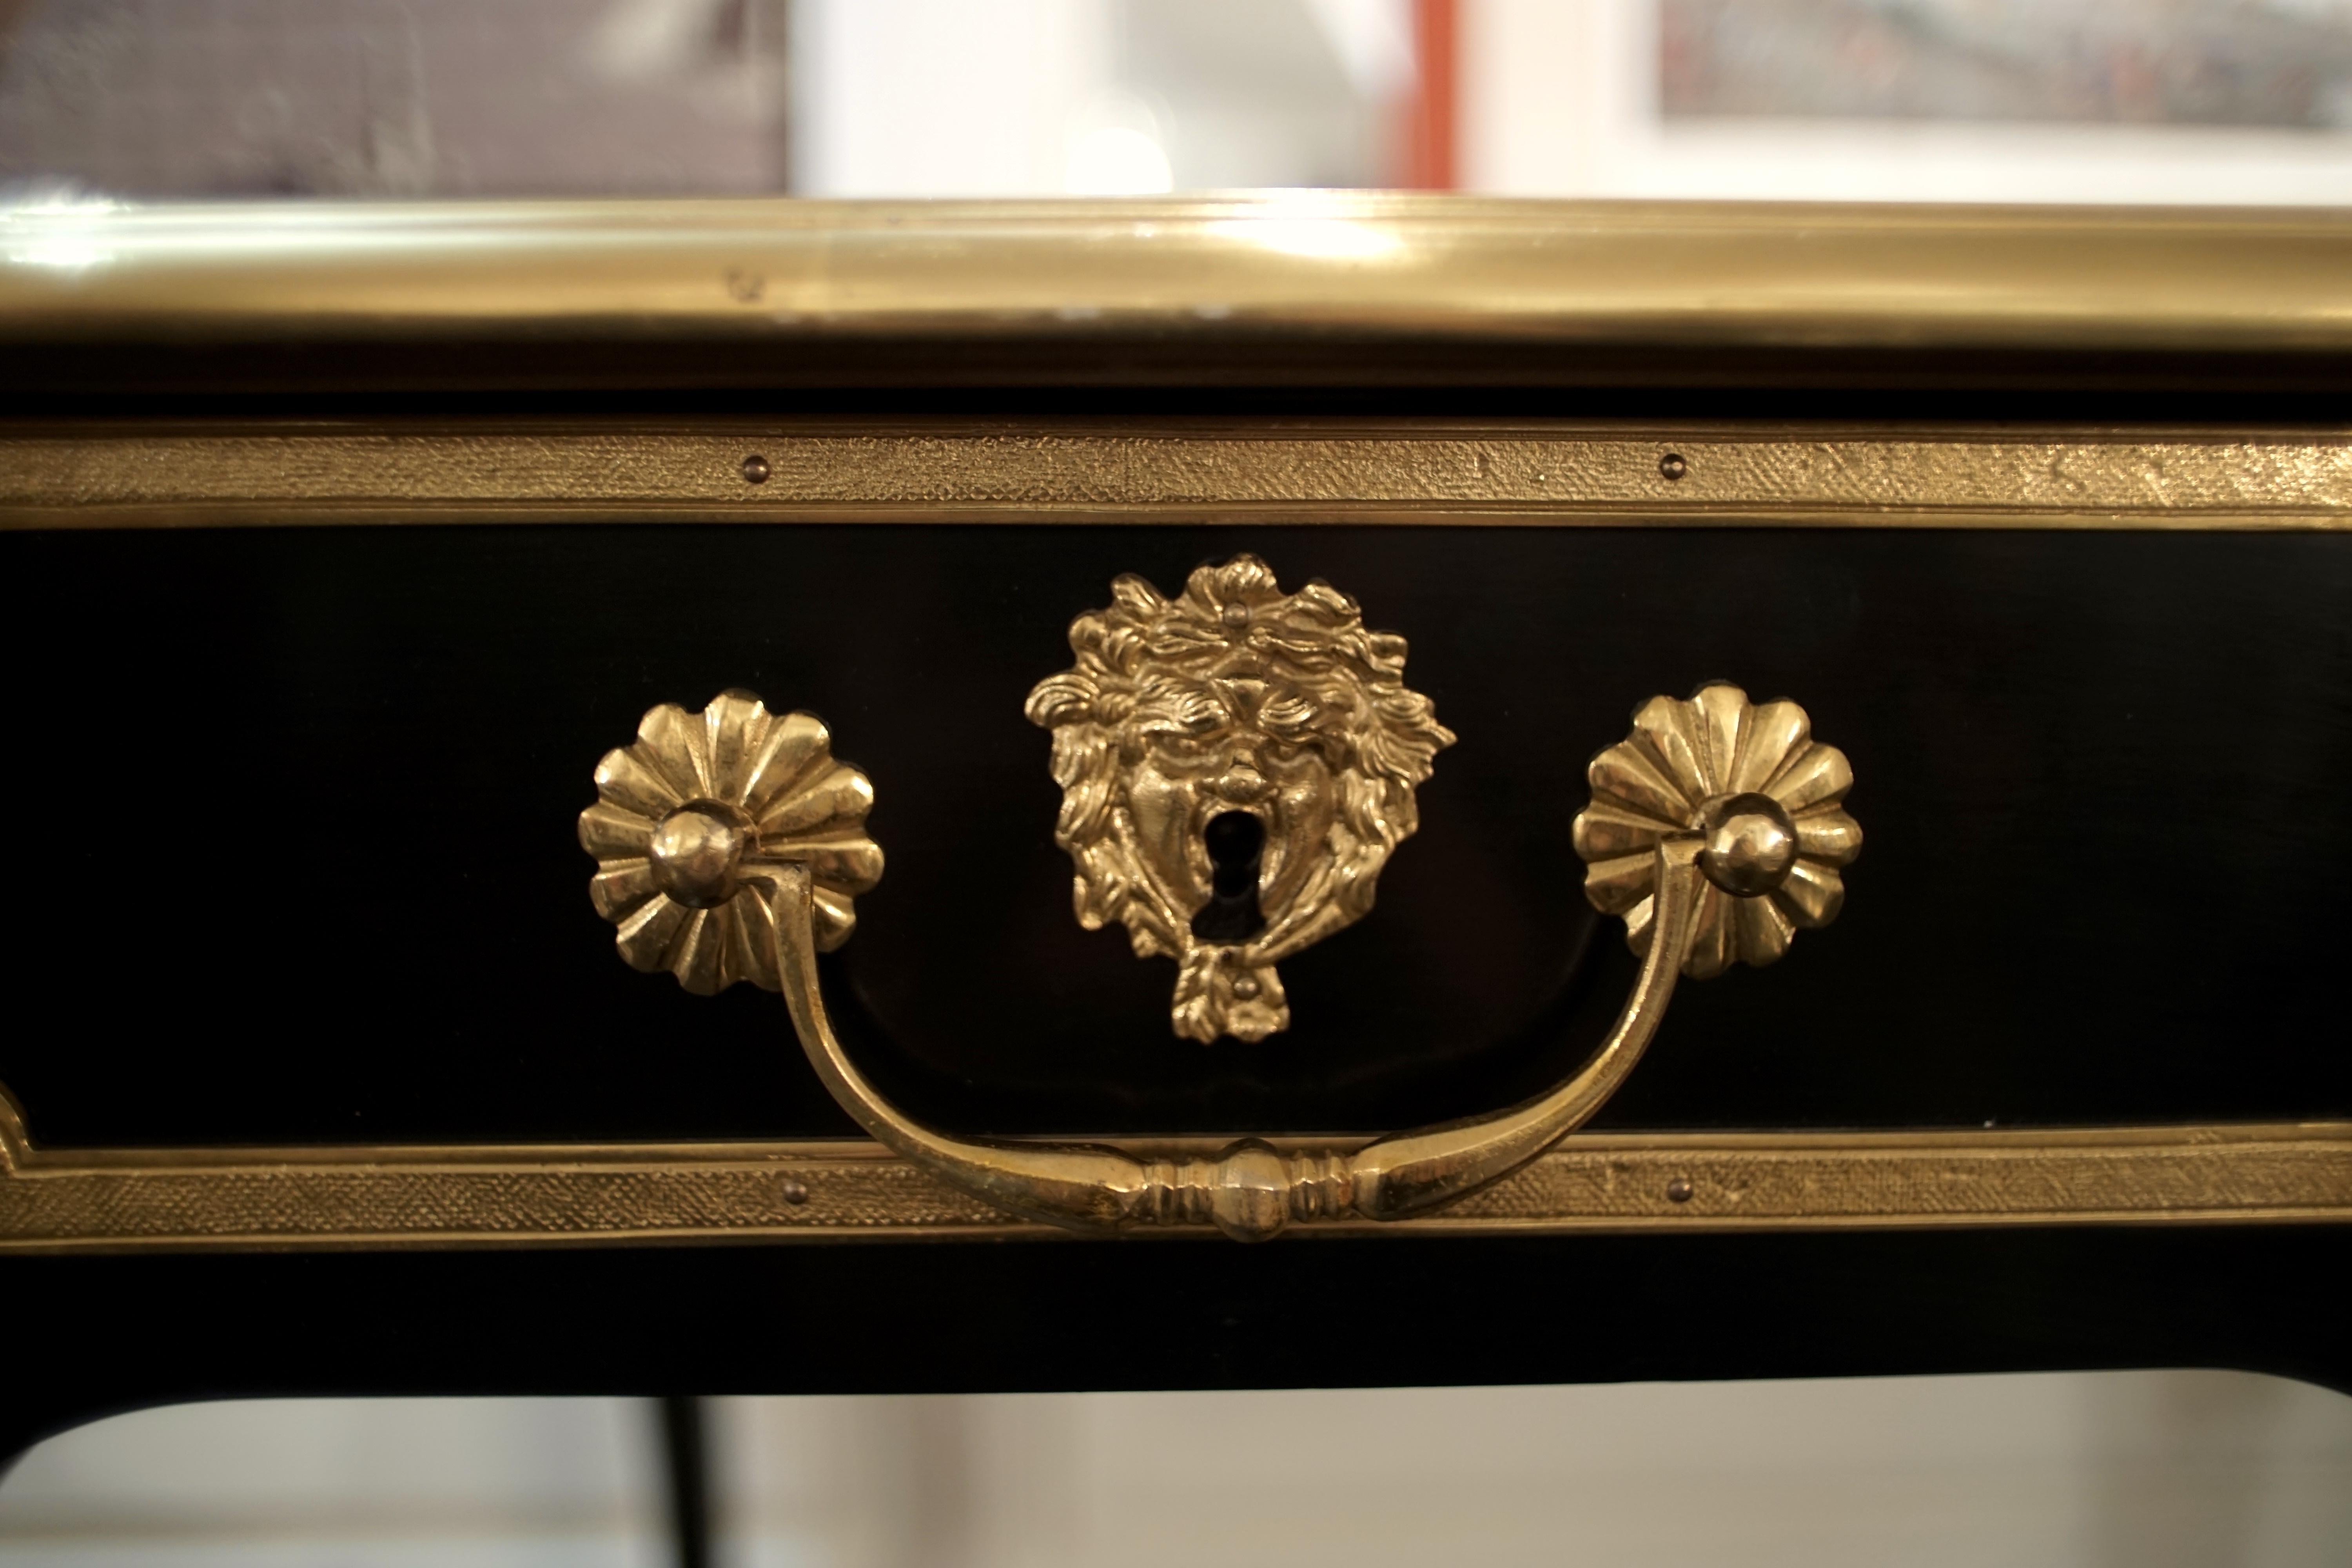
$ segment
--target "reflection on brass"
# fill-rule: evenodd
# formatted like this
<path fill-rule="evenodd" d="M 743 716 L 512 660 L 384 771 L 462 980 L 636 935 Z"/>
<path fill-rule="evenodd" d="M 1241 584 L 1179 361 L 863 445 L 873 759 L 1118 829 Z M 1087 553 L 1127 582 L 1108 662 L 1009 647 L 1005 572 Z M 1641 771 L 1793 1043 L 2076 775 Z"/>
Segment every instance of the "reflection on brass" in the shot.
<path fill-rule="evenodd" d="M 1357 602 L 1318 580 L 1287 595 L 1261 560 L 1242 554 L 1220 567 L 1202 566 L 1172 600 L 1134 574 L 1115 581 L 1112 607 L 1078 616 L 1068 636 L 1077 664 L 1039 684 L 1026 704 L 1031 721 L 1053 731 L 1053 773 L 1065 793 L 1055 839 L 1075 860 L 1074 906 L 1083 928 L 1124 923 L 1138 956 L 1171 956 L 1180 965 L 1171 1015 L 1175 1034 L 1206 1043 L 1225 1035 L 1254 1042 L 1288 1026 L 1290 1010 L 1275 964 L 1366 915 L 1388 856 L 1418 825 L 1414 788 L 1430 775 L 1433 755 L 1455 739 L 1434 721 L 1431 700 L 1403 686 L 1404 639 L 1367 629 Z M 1212 861 L 1221 840 L 1235 846 L 1223 868 Z"/>
<path fill-rule="evenodd" d="M 635 743 L 607 753 L 595 773 L 599 799 L 578 818 L 579 842 L 600 864 L 590 890 L 598 912 L 617 924 L 616 947 L 631 966 L 648 973 L 668 969 L 688 992 L 710 995 L 742 979 L 772 991 L 780 986 L 765 902 L 737 897 L 744 865 L 790 858 L 809 867 L 814 944 L 830 952 L 846 941 L 855 926 L 854 897 L 876 886 L 883 871 L 882 851 L 863 831 L 872 790 L 860 772 L 833 760 L 826 728 L 807 713 L 772 717 L 755 696 L 731 690 L 718 697 L 698 715 L 667 703 L 645 714 Z"/>
<path fill-rule="evenodd" d="M 1239 1240 L 1265 1240 L 1295 1223 L 1402 1219 L 1456 1202 L 1525 1166 L 1589 1118 L 1622 1082 L 1655 1033 L 1680 974 L 1689 970 L 1709 889 L 1749 903 L 1777 892 L 1795 858 L 1794 845 L 1771 841 L 1776 802 L 1739 794 L 1699 825 L 1654 835 L 1649 857 L 1650 940 L 1631 995 L 1601 1047 L 1579 1070 L 1542 1097 L 1488 1116 L 1402 1132 L 1358 1147 L 1279 1148 L 1248 1137 L 1207 1152 L 1153 1158 L 1109 1146 L 961 1138 L 921 1124 L 892 1104 L 851 1060 L 831 1026 L 817 974 L 821 857 L 695 826 L 692 897 L 703 904 L 764 902 L 763 914 L 740 914 L 731 929 L 768 939 L 792 1023 L 809 1060 L 835 1100 L 875 1138 L 945 1182 L 1020 1215 L 1084 1230 L 1211 1224 Z M 1191 648 L 1226 649 L 1268 609 L 1267 639 L 1303 672 L 1315 669 L 1332 629 L 1361 626 L 1352 603 L 1326 589 L 1301 613 L 1275 589 L 1262 564 L 1246 557 L 1195 576 L 1201 605 L 1181 616 L 1132 577 L 1115 586 L 1137 625 L 1108 616 L 1083 619 L 1073 643 L 1085 649 L 1131 637 L 1163 658 Z M 1365 644 L 1381 680 L 1368 700 L 1389 702 L 1425 766 L 1443 732 L 1430 721 L 1426 702 L 1402 689 L 1402 644 L 1372 637 Z M 1065 701 L 1088 700 L 1086 686 L 1046 682 L 1040 719 L 1048 721 Z M 1307 837 L 1304 853 L 1318 856 L 1354 849 L 1352 837 Z M 721 703 L 757 712 L 757 700 L 737 692 L 714 705 L 706 725 L 719 733 Z M 1783 716 L 1769 733 L 1794 749 L 1803 737 Z M 1180 791 L 1167 815 L 1189 826 L 1195 818 Z M 1355 744 L 1400 743 L 1381 731 L 1366 731 Z M 666 735 L 667 724 L 662 709 L 647 718 L 647 732 Z M 1114 745 L 1116 736 L 1080 737 L 1078 745 Z M 1790 795 L 1800 809 L 1814 802 L 1800 789 Z M 1087 771 L 1063 768 L 1066 786 Z"/>
<path fill-rule="evenodd" d="M 0 211 L 0 340 L 14 363 L 40 347 L 48 376 L 152 386 L 155 345 L 210 347 L 205 372 L 217 381 L 247 367 L 221 347 L 310 346 L 313 352 L 247 356 L 292 384 L 900 384 L 1241 380 L 1333 383 L 1651 380 L 1689 385 L 1825 373 L 1873 353 L 1879 380 L 1990 379 L 1982 355 L 2071 357 L 2078 381 L 2195 383 L 2186 356 L 2266 354 L 2324 374 L 2352 345 L 2341 280 L 2352 270 L 2352 227 L 2332 212 L 1517 200 L 1367 192 L 1299 191 L 1085 202 L 642 201 L 119 206 L 106 202 L 37 202 Z M 379 365 L 351 349 L 389 343 L 420 351 Z M 503 350 L 458 363 L 433 352 L 454 343 Z"/>
<path fill-rule="evenodd" d="M 56 1151 L 32 1146 L 14 1107 L 0 1091 L 0 1252 L 525 1247 L 717 1242 L 1047 1238 L 1066 1231 L 1017 1218 L 871 1142 L 287 1147 Z M 2352 1122 L 1890 1133 L 1582 1133 L 1438 1214 L 1382 1224 L 1348 1215 L 1325 1222 L 1330 1232 L 1483 1236 L 2027 1226 L 2352 1222 Z"/>
<path fill-rule="evenodd" d="M 1786 953 L 1796 930 L 1822 927 L 1835 919 L 1845 898 L 1841 870 L 1861 854 L 1862 829 L 1840 806 L 1853 780 L 1843 752 L 1812 740 L 1810 721 L 1801 707 L 1784 700 L 1753 705 L 1737 687 L 1716 682 L 1685 701 L 1654 697 L 1636 712 L 1631 737 L 1596 755 L 1587 771 L 1594 799 L 1572 825 L 1574 847 L 1588 863 L 1586 895 L 1602 912 L 1624 916 L 1633 949 L 1647 952 L 1654 918 L 1657 846 L 1671 836 L 1697 835 L 1704 843 L 1698 861 L 1705 879 L 1685 973 L 1696 979 L 1717 975 L 1736 962 L 1767 965 Z"/>
<path fill-rule="evenodd" d="M 877 428 L 836 421 L 528 424 L 483 419 L 461 427 L 394 421 L 329 426 L 249 419 L 231 428 L 125 422 L 27 427 L 0 433 L 0 527 L 499 521 L 868 520 L 1083 522 L 1200 520 L 1202 513 L 1308 522 L 1521 522 L 1549 525 L 2326 529 L 2352 527 L 2352 437 L 2317 431 L 1886 430 L 1864 426 L 1633 426 L 1587 422 L 1069 420 L 1025 424 L 941 418 Z M 746 453 L 757 455 L 768 478 L 746 483 Z M 1661 471 L 1667 454 L 1685 460 L 1678 479 Z"/>

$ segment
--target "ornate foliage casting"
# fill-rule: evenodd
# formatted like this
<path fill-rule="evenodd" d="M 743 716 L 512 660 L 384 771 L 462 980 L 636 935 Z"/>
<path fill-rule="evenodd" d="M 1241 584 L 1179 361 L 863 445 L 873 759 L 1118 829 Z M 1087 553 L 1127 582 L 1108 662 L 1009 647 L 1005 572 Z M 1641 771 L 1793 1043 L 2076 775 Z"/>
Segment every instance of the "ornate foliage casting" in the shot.
<path fill-rule="evenodd" d="M 1079 616 L 1069 632 L 1076 665 L 1038 684 L 1026 703 L 1029 719 L 1054 732 L 1052 772 L 1065 792 L 1055 838 L 1076 863 L 1075 911 L 1086 929 L 1124 923 L 1138 956 L 1168 955 L 1179 963 L 1171 1016 L 1175 1034 L 1207 1043 L 1223 1035 L 1259 1041 L 1290 1022 L 1276 963 L 1356 921 L 1373 906 L 1376 879 L 1392 850 L 1418 826 L 1414 788 L 1430 774 L 1433 754 L 1456 738 L 1434 721 L 1431 700 L 1404 687 L 1405 639 L 1366 628 L 1357 602 L 1318 580 L 1286 595 L 1264 562 L 1246 554 L 1193 572 L 1181 595 L 1169 599 L 1136 574 L 1115 580 L 1111 607 Z M 1245 854 L 1212 855 L 1212 844 L 1255 846 L 1254 888 Z M 1203 919 L 1215 901 L 1221 924 Z"/>

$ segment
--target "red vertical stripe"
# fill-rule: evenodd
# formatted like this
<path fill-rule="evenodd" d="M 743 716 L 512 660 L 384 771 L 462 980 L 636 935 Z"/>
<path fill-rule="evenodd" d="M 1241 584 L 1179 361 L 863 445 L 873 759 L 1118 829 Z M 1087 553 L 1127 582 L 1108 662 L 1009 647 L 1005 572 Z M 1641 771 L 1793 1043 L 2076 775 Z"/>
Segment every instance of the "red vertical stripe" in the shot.
<path fill-rule="evenodd" d="M 1457 187 L 1457 0 L 1412 0 L 1414 41 L 1417 70 L 1415 88 L 1407 107 L 1402 184 L 1411 188 L 1443 190 Z"/>

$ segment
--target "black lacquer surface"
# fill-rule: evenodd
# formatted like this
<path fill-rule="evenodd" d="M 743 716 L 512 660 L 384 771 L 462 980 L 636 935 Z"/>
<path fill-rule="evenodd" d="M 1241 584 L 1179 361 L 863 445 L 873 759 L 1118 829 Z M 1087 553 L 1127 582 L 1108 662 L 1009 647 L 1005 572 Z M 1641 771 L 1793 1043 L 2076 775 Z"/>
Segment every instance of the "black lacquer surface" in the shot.
<path fill-rule="evenodd" d="M 47 1144 L 768 1136 L 848 1131 L 799 1058 L 777 998 L 745 987 L 706 1000 L 623 966 L 584 893 L 592 865 L 572 838 L 596 759 L 659 700 L 698 705 L 730 685 L 821 713 L 877 787 L 872 827 L 890 863 L 827 984 L 860 1056 L 909 1110 L 966 1131 L 1381 1131 L 1500 1105 L 1559 1078 L 1600 1037 L 1633 973 L 1618 929 L 1585 906 L 1569 833 L 1589 754 L 1622 735 L 1636 701 L 1717 677 L 1799 700 L 1853 760 L 1868 846 L 1836 926 L 1801 935 L 1786 963 L 1684 987 L 1656 1047 L 1599 1123 L 1622 1128 L 1938 1126 L 2352 1115 L 2352 1054 L 2333 1047 L 2352 832 L 2352 536 L 2272 534 L 1265 527 L 699 527 L 661 524 L 1 535 L 0 685 L 12 720 L 0 804 L 16 833 L 1 934 L 15 1026 L 0 1041 L 0 1072 Z M 1069 663 L 1064 628 L 1129 570 L 1172 591 L 1192 566 L 1249 549 L 1293 585 L 1323 575 L 1412 642 L 1408 677 L 1455 731 L 1367 921 L 1282 965 L 1297 1023 L 1261 1046 L 1176 1040 L 1165 1018 L 1173 967 L 1074 922 L 1044 734 L 1020 717 L 1030 685 Z"/>
<path fill-rule="evenodd" d="M 23 1356 L 0 1414 L 0 1457 L 47 1432 L 131 1404 L 235 1396 L 420 1394 L 886 1393 L 1511 1384 L 2191 1366 L 2242 1367 L 2352 1388 L 2340 1317 L 2346 1259 L 2340 1227 L 2229 1227 L 1483 1239 L 1285 1240 L 1259 1248 L 1205 1242 L 562 1251 L 226 1258 L 0 1258 Z"/>

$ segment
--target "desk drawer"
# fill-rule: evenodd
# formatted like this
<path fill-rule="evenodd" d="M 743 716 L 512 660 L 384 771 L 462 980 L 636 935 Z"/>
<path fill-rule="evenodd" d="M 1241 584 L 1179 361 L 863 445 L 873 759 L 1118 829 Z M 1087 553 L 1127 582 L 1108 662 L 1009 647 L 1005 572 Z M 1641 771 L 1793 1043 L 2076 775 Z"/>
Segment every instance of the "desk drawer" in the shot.
<path fill-rule="evenodd" d="M 599 759 L 652 708 L 739 688 L 820 716 L 873 787 L 869 833 L 888 859 L 822 980 L 856 1059 L 909 1117 L 966 1136 L 1106 1138 L 1176 1150 L 1244 1135 L 1336 1146 L 1528 1100 L 1578 1069 L 1636 982 L 1624 923 L 1587 899 L 1573 823 L 1592 797 L 1585 769 L 1645 700 L 1718 680 L 1794 700 L 1848 759 L 1868 852 L 1845 873 L 1845 909 L 1776 963 L 1684 984 L 1647 1059 L 1549 1162 L 1413 1225 L 1514 1229 L 2337 1215 L 2352 1205 L 2352 1058 L 2326 1047 L 2352 847 L 2352 557 L 2341 447 L 2292 435 L 2154 440 L 1549 427 L 824 427 L 50 431 L 5 454 L 20 529 L 0 541 L 23 600 L 0 664 L 23 730 L 5 805 L 26 824 L 7 940 L 49 1021 L 0 1045 L 19 1173 L 111 1172 L 81 1207 L 14 1199 L 9 1245 L 665 1233 L 814 1237 L 1029 1227 L 872 1151 L 797 1049 L 778 999 L 751 984 L 704 997 L 616 959 L 574 833 Z M 1326 581 L 1410 646 L 1403 677 L 1446 731 L 1368 914 L 1282 961 L 1286 1025 L 1262 1038 L 1182 1038 L 1169 1024 L 1173 964 L 1074 919 L 1050 739 L 1024 709 L 1126 574 L 1175 595 L 1196 569 L 1252 556 L 1285 595 Z M 250 1175 L 292 1148 L 316 1152 L 310 1175 Z"/>

